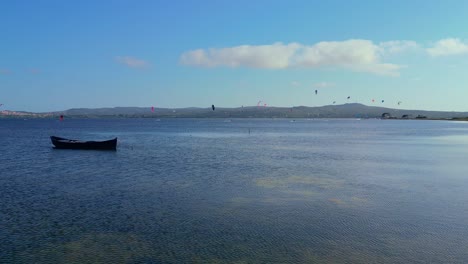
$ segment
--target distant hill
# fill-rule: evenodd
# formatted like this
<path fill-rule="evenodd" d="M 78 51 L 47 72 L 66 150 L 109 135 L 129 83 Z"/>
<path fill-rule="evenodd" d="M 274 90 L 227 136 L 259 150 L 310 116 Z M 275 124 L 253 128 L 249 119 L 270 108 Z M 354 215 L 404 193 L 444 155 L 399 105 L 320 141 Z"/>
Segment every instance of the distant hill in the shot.
<path fill-rule="evenodd" d="M 228 108 L 216 107 L 214 112 L 211 107 L 203 108 L 179 108 L 175 109 L 163 108 L 155 108 L 153 113 L 149 107 L 124 107 L 102 108 L 76 108 L 58 112 L 46 113 L 37 113 L 4 111 L 0 112 L 0 117 L 40 117 L 44 118 L 62 115 L 67 117 L 86 118 L 194 118 L 380 118 L 385 112 L 387 117 L 392 118 L 409 118 L 426 117 L 430 119 L 449 119 L 456 118 L 460 119 L 468 117 L 468 112 L 429 111 L 417 110 L 408 110 L 371 106 L 355 103 L 321 106 L 319 107 L 308 107 L 304 106 L 292 107 L 259 107 L 255 106 L 232 108 Z"/>

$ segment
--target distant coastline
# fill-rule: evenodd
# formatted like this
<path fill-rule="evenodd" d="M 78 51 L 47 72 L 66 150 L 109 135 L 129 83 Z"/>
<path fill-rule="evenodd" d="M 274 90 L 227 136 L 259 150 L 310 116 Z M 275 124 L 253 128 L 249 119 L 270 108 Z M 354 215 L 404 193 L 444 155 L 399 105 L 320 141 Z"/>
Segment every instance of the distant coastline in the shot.
<path fill-rule="evenodd" d="M 135 107 L 91 108 L 78 108 L 61 111 L 42 113 L 4 110 L 0 112 L 0 118 L 58 118 L 61 114 L 66 118 L 294 118 L 360 118 L 405 119 L 445 120 L 468 121 L 468 112 L 433 111 L 396 109 L 371 106 L 355 103 L 350 104 L 319 106 L 321 107 L 308 107 L 304 106 L 290 107 L 261 107 L 253 106 L 233 108 L 227 108 L 217 107 L 213 111 L 211 107 L 203 108 L 179 108 L 175 109 L 165 108 Z"/>

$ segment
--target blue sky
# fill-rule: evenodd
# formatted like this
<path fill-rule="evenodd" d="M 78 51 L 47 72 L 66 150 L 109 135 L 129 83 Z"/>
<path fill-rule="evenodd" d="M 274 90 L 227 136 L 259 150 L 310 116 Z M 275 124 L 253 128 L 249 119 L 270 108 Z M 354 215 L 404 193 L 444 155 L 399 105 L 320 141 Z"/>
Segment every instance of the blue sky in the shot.
<path fill-rule="evenodd" d="M 397 108 L 460 111 L 468 111 L 468 16 L 468 1 L 458 1 L 219 1 L 39 1 L 5 0 L 0 2 L 0 98 L 1 110 L 52 111 L 78 107 L 150 106 L 161 107 L 208 107 L 214 104 L 220 107 L 234 107 L 254 105 L 260 100 L 272 106 L 317 106 L 353 102 Z"/>

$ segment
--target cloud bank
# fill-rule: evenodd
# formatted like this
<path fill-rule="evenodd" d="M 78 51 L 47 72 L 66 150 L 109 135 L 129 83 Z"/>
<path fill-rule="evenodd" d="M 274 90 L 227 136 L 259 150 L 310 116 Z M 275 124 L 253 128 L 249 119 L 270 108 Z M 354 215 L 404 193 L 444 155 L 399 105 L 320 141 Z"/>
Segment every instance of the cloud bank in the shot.
<path fill-rule="evenodd" d="M 359 39 L 352 39 L 350 40 L 342 41 L 320 42 L 310 46 L 297 43 L 292 43 L 286 44 L 280 43 L 276 43 L 269 45 L 246 45 L 223 48 L 200 49 L 184 52 L 180 57 L 180 62 L 185 65 L 199 67 L 242 67 L 268 69 L 305 68 L 332 68 L 336 67 L 348 69 L 353 71 L 366 72 L 380 75 L 397 76 L 402 66 L 396 64 L 386 63 L 382 61 L 383 54 L 399 52 L 416 43 L 410 42 L 386 42 L 380 45 L 375 44 L 371 41 Z"/>
<path fill-rule="evenodd" d="M 397 41 L 393 41 L 381 42 L 379 45 L 380 51 L 382 55 L 393 55 L 395 54 L 409 51 L 418 49 L 421 47 L 415 41 L 403 40 L 395 40 Z"/>
<path fill-rule="evenodd" d="M 145 61 L 144 60 L 129 56 L 118 56 L 115 58 L 117 62 L 131 68 L 145 68 L 149 67 L 149 63 Z"/>
<path fill-rule="evenodd" d="M 468 53 L 468 43 L 463 43 L 460 39 L 456 38 L 445 38 L 447 39 L 442 39 L 436 42 L 434 46 L 430 48 L 426 49 L 429 55 L 434 56 L 432 57 L 444 56 L 457 55 L 464 54 Z"/>

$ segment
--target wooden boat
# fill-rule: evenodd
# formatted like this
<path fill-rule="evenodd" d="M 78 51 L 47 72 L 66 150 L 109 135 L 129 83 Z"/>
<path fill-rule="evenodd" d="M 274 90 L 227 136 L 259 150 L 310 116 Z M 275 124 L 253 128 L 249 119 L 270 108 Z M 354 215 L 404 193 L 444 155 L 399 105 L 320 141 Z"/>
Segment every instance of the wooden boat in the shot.
<path fill-rule="evenodd" d="M 117 142 L 117 138 L 111 139 L 112 140 L 100 141 L 84 141 L 68 139 L 58 137 L 54 136 L 50 136 L 53 145 L 58 149 L 73 149 L 96 150 L 116 150 Z"/>

